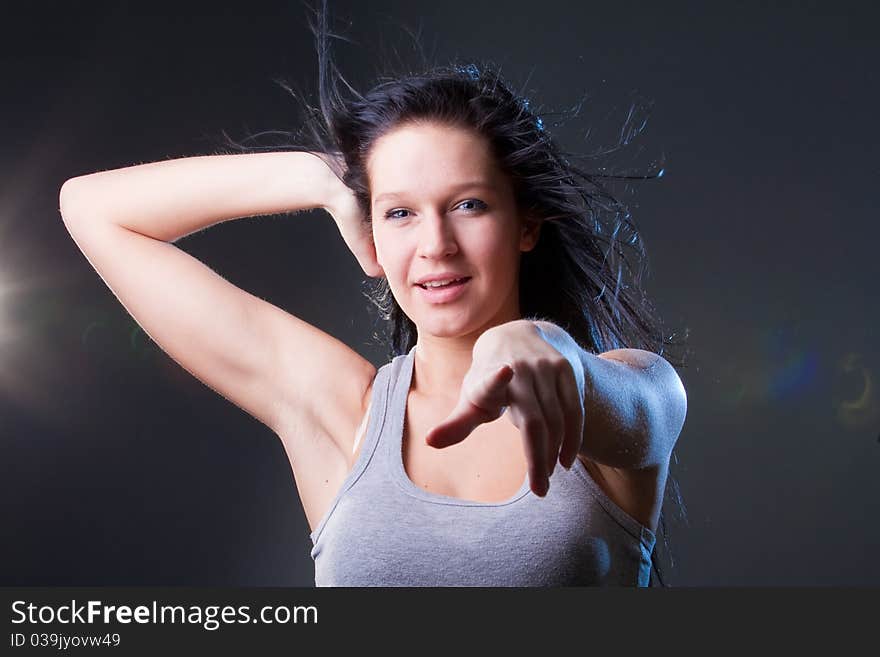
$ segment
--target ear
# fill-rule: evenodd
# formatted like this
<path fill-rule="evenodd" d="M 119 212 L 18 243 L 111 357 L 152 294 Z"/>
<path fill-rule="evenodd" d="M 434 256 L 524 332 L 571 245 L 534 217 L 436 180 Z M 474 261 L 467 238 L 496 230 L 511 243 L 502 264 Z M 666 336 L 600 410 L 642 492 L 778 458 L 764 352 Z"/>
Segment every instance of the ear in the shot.
<path fill-rule="evenodd" d="M 522 220 L 521 226 L 520 245 L 520 250 L 525 252 L 530 251 L 537 245 L 540 234 L 541 223 L 540 219 L 531 215 L 525 215 Z"/>

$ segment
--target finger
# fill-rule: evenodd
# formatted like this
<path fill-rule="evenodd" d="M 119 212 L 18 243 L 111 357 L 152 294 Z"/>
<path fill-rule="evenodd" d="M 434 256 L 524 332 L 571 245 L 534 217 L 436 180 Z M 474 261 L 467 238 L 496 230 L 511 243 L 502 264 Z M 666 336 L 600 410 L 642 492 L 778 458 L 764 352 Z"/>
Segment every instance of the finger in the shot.
<path fill-rule="evenodd" d="M 536 396 L 539 401 L 545 421 L 547 432 L 547 439 L 545 444 L 546 454 L 547 476 L 551 476 L 555 468 L 565 431 L 565 419 L 557 389 L 558 367 L 549 362 L 541 361 L 537 367 L 538 375 L 533 380 Z"/>
<path fill-rule="evenodd" d="M 507 387 L 513 376 L 513 369 L 506 364 L 491 376 L 478 384 L 469 397 L 467 391 L 463 390 L 458 404 L 450 416 L 430 431 L 426 437 L 426 443 L 437 448 L 443 448 L 462 441 L 480 424 L 497 419 L 503 412 L 508 399 Z"/>
<path fill-rule="evenodd" d="M 549 480 L 547 475 L 546 454 L 547 432 L 543 414 L 531 380 L 514 379 L 510 391 L 511 399 L 509 411 L 512 420 L 521 432 L 528 464 L 528 473 L 531 489 L 537 496 L 544 496 L 549 488 Z"/>
<path fill-rule="evenodd" d="M 430 430 L 427 434 L 425 440 L 428 445 L 437 448 L 444 448 L 461 442 L 468 437 L 481 422 L 478 418 L 483 412 L 466 400 L 462 400 L 450 416 Z"/>
<path fill-rule="evenodd" d="M 493 420 L 498 418 L 502 414 L 509 397 L 508 387 L 514 376 L 514 370 L 509 364 L 505 364 L 490 376 L 482 380 L 469 394 L 469 400 L 476 406 L 481 409 Z"/>
<path fill-rule="evenodd" d="M 582 445 L 583 439 L 585 414 L 581 397 L 573 371 L 570 367 L 557 378 L 558 395 L 563 405 L 566 424 L 565 437 L 559 456 L 560 463 L 565 467 L 570 469 Z"/>

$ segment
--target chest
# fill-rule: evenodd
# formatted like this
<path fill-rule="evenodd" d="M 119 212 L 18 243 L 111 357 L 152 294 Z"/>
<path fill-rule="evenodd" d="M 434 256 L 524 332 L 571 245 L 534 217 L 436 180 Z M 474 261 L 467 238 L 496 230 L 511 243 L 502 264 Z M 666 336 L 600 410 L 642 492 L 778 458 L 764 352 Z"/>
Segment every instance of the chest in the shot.
<path fill-rule="evenodd" d="M 499 502 L 511 498 L 522 485 L 527 473 L 527 461 L 520 431 L 504 416 L 492 422 L 480 425 L 464 440 L 454 445 L 440 449 L 425 444 L 425 437 L 431 429 L 445 419 L 451 409 L 427 404 L 411 394 L 407 404 L 402 437 L 401 454 L 405 473 L 412 483 L 428 492 L 480 502 Z"/>

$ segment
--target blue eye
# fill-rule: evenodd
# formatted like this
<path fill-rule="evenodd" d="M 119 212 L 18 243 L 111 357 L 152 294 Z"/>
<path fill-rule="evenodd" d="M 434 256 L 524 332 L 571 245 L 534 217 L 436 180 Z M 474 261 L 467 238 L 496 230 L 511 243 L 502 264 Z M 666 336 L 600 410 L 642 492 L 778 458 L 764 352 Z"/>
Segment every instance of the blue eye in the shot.
<path fill-rule="evenodd" d="M 474 212 L 488 208 L 487 205 L 483 202 L 477 199 L 470 199 L 462 202 L 459 206 L 469 203 L 473 204 L 477 204 L 477 208 L 472 210 L 468 210 L 468 212 Z"/>
<path fill-rule="evenodd" d="M 472 209 L 465 209 L 466 212 L 471 213 L 478 212 L 487 208 L 487 205 L 479 199 L 469 199 L 462 202 L 456 207 L 460 207 L 466 204 L 475 204 L 476 207 Z M 398 213 L 410 211 L 403 209 L 394 209 L 385 213 L 385 217 L 389 219 L 403 219 L 407 217 L 395 216 Z"/>

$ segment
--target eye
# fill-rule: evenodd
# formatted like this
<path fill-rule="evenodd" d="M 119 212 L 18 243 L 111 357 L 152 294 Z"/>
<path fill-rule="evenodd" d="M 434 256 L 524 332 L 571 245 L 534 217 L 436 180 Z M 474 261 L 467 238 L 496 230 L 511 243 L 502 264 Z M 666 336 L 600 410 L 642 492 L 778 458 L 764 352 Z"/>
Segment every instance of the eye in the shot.
<path fill-rule="evenodd" d="M 486 209 L 487 205 L 479 199 L 469 199 L 460 203 L 458 207 L 460 207 L 466 204 L 476 204 L 476 209 L 466 210 L 471 213 Z"/>
<path fill-rule="evenodd" d="M 473 213 L 481 211 L 488 207 L 484 202 L 478 199 L 469 199 L 464 201 L 463 201 L 455 207 L 460 207 L 469 204 L 476 205 L 473 209 L 464 208 L 467 213 Z M 407 217 L 398 215 L 398 213 L 406 213 L 410 211 L 403 209 L 394 209 L 386 212 L 384 216 L 389 219 L 403 219 Z"/>
<path fill-rule="evenodd" d="M 397 213 L 402 212 L 408 212 L 407 210 L 401 209 L 394 209 L 396 210 L 391 210 L 385 213 L 385 218 L 394 219 L 401 219 L 405 217 L 393 216 Z"/>

